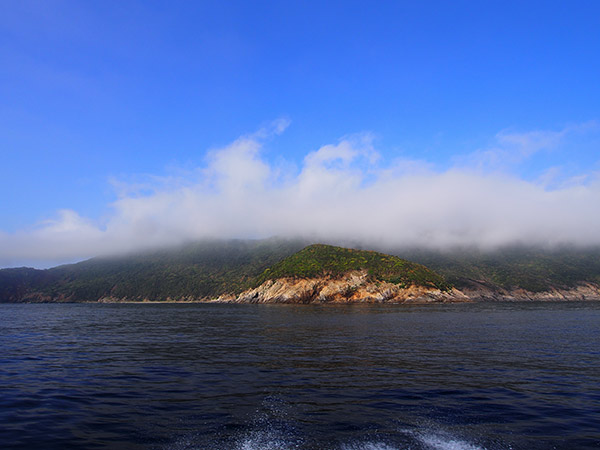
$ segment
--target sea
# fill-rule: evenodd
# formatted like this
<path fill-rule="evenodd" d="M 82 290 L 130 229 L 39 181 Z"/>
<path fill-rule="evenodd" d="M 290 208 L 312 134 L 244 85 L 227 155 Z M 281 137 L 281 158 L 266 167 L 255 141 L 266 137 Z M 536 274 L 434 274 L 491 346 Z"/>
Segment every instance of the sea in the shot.
<path fill-rule="evenodd" d="M 600 302 L 498 302 L 466 304 L 382 305 L 93 304 L 0 304 L 0 449 L 311 450 L 403 450 L 600 449 Z"/>

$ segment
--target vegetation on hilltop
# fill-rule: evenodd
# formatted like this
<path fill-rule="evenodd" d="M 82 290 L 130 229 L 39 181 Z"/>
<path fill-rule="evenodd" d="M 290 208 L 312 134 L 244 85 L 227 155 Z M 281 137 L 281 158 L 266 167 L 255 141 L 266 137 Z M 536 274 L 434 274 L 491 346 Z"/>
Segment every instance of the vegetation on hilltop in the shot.
<path fill-rule="evenodd" d="M 354 270 L 367 270 L 368 275 L 374 280 L 385 281 L 407 287 L 411 285 L 433 287 L 446 291 L 451 289 L 451 285 L 441 276 L 421 264 L 414 263 L 397 257 L 372 251 L 357 250 L 320 244 L 315 244 L 307 247 L 295 254 L 290 256 L 264 271 L 256 280 L 256 286 L 269 279 L 276 279 L 284 277 L 292 277 L 309 278 L 324 275 L 339 276 Z"/>
<path fill-rule="evenodd" d="M 600 284 L 600 248 L 596 247 L 580 248 L 567 246 L 549 249 L 527 246 L 511 246 L 490 251 L 474 249 L 460 249 L 441 251 L 417 249 L 392 251 L 393 253 L 420 263 L 443 275 L 447 280 L 458 288 L 467 287 L 475 280 L 484 282 L 507 289 L 520 288 L 533 292 L 540 292 L 555 288 L 571 288 L 582 282 L 589 282 Z"/>
<path fill-rule="evenodd" d="M 0 302 L 16 302 L 22 300 L 32 288 L 40 289 L 49 285 L 54 279 L 51 273 L 46 270 L 38 270 L 31 268 L 24 267 L 20 268 L 12 268 L 0 270 Z"/>
<path fill-rule="evenodd" d="M 175 248 L 143 252 L 133 255 L 108 258 L 94 258 L 80 263 L 61 266 L 45 270 L 26 268 L 0 269 L 0 302 L 39 301 L 96 301 L 105 297 L 133 301 L 189 300 L 218 297 L 223 294 L 236 294 L 270 279 L 282 277 L 312 277 L 326 274 L 337 276 L 352 270 L 367 270 L 372 279 L 392 282 L 405 287 L 412 284 L 446 289 L 451 285 L 461 288 L 476 287 L 481 281 L 489 288 L 522 288 L 528 291 L 537 292 L 573 287 L 582 282 L 600 283 L 600 247 L 584 248 L 568 247 L 549 249 L 522 246 L 505 248 L 487 252 L 476 249 L 444 251 L 434 251 L 421 249 L 388 251 L 397 257 L 370 251 L 355 250 L 325 245 L 312 245 L 305 248 L 306 242 L 277 239 L 258 241 L 202 241 Z"/>
<path fill-rule="evenodd" d="M 271 265 L 301 249 L 306 243 L 299 241 L 270 239 L 258 241 L 202 241 L 176 248 L 144 252 L 133 255 L 108 258 L 95 258 L 75 264 L 66 265 L 46 270 L 24 269 L 10 269 L 0 270 L 0 302 L 33 300 L 94 301 L 107 297 L 133 301 L 148 300 L 152 301 L 190 299 L 215 298 L 223 294 L 238 293 L 250 287 L 258 275 Z"/>

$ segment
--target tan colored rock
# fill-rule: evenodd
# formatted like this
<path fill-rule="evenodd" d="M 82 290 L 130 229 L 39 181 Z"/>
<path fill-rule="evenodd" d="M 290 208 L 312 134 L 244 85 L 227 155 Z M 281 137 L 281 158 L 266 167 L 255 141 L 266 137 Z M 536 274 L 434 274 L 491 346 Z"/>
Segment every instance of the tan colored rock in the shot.
<path fill-rule="evenodd" d="M 581 283 L 573 287 L 567 288 L 553 288 L 546 291 L 536 292 L 528 291 L 522 288 L 508 289 L 503 289 L 491 286 L 483 282 L 475 282 L 469 287 L 461 290 L 468 297 L 476 301 L 521 301 L 525 300 L 540 301 L 567 301 L 600 300 L 600 286 L 593 283 Z"/>
<path fill-rule="evenodd" d="M 406 288 L 391 283 L 369 280 L 367 272 L 363 271 L 351 271 L 340 277 L 325 276 L 307 279 L 290 277 L 267 281 L 258 287 L 241 293 L 234 301 L 240 303 L 350 303 L 354 302 L 377 303 L 418 303 L 441 302 L 464 302 L 469 300 L 463 293 L 455 289 L 448 292 L 444 292 L 438 289 L 413 285 Z"/>

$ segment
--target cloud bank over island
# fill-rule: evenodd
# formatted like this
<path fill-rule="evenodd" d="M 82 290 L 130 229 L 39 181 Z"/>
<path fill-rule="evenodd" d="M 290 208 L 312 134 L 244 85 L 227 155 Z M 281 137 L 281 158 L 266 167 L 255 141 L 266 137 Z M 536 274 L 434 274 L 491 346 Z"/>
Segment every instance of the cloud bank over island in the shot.
<path fill-rule="evenodd" d="M 438 248 L 472 245 L 487 248 L 517 243 L 544 245 L 574 244 L 579 245 L 600 245 L 600 175 L 596 168 L 568 179 L 556 178 L 557 168 L 549 167 L 545 175 L 532 181 L 519 176 L 511 169 L 536 153 L 557 146 L 571 135 L 598 131 L 595 122 L 566 127 L 558 131 L 535 131 L 527 133 L 499 132 L 493 145 L 456 158 L 452 166 L 439 171 L 426 161 L 400 159 L 387 162 L 379 155 L 369 134 L 351 135 L 307 153 L 300 167 L 286 168 L 270 162 L 262 152 L 264 142 L 285 130 L 288 121 L 281 120 L 253 134 L 241 137 L 225 147 L 208 152 L 205 165 L 194 170 L 164 177 L 146 177 L 143 182 L 131 183 L 113 180 L 116 198 L 107 217 L 101 220 L 83 217 L 76 211 L 65 209 L 57 212 L 56 216 L 30 229 L 10 233 L 0 232 L 0 267 L 15 266 L 23 262 L 45 266 L 47 262 L 72 261 L 93 256 L 125 252 L 207 238 L 233 238 L 302 237 L 329 242 L 353 241 L 380 247 L 420 246 Z"/>

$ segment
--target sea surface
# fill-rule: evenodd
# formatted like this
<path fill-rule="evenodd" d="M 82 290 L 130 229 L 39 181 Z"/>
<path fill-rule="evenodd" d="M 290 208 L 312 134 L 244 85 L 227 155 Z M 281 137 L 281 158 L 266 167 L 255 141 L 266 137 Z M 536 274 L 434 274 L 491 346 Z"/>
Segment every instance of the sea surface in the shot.
<path fill-rule="evenodd" d="M 194 304 L 0 304 L 0 449 L 290 450 L 501 449 L 600 449 L 600 303 L 515 303 L 498 303 L 406 306 L 366 305 L 323 306 Z"/>

